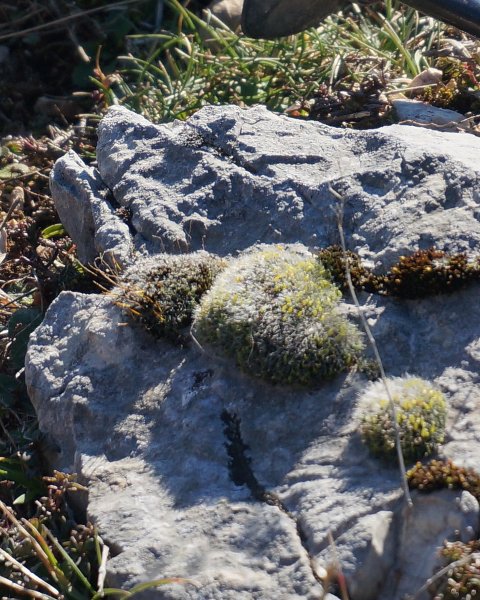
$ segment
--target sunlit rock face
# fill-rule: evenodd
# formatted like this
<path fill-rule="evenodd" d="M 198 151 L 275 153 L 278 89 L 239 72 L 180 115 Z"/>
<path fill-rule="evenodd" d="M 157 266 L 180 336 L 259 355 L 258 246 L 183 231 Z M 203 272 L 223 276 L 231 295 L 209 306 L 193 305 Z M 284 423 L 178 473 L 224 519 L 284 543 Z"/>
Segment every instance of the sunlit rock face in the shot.
<path fill-rule="evenodd" d="M 89 488 L 85 509 L 113 550 L 107 567 L 110 585 L 126 587 L 163 576 L 185 577 L 191 582 L 143 592 L 142 598 L 229 599 L 318 599 L 334 558 L 329 533 L 333 537 L 352 600 L 399 600 L 407 593 L 413 596 L 431 574 L 443 539 L 471 539 L 477 535 L 478 502 L 465 491 L 413 496 L 414 508 L 406 512 L 397 467 L 372 457 L 360 436 L 362 394 L 369 382 L 360 368 L 306 385 L 274 384 L 238 368 L 233 360 L 187 339 L 181 344 L 151 335 L 108 296 L 64 293 L 50 306 L 44 321 L 31 338 L 26 365 L 27 384 L 43 430 L 53 435 L 61 449 L 55 467 L 76 471 Z M 263 108 L 206 107 L 185 123 L 158 126 L 117 106 L 109 111 L 99 127 L 98 169 L 89 169 L 72 152 L 58 161 L 52 174 L 52 191 L 62 219 L 86 261 L 99 255 L 127 267 L 161 253 L 186 253 L 203 250 L 229 259 L 257 244 L 298 244 L 306 253 L 338 243 L 339 197 L 343 198 L 341 217 L 348 247 L 376 272 L 386 271 L 404 255 L 434 246 L 449 253 L 466 252 L 473 262 L 480 247 L 479 139 L 465 133 L 443 133 L 399 125 L 371 131 L 345 131 L 271 114 Z M 412 300 L 362 293 L 359 298 L 390 377 L 408 374 L 427 380 L 442 391 L 447 401 L 447 436 L 439 453 L 461 465 L 477 467 L 480 457 L 480 326 L 479 283 L 474 281 L 458 291 Z M 345 315 L 359 325 L 348 295 L 343 299 Z M 331 593 L 341 595 L 333 580 Z"/>

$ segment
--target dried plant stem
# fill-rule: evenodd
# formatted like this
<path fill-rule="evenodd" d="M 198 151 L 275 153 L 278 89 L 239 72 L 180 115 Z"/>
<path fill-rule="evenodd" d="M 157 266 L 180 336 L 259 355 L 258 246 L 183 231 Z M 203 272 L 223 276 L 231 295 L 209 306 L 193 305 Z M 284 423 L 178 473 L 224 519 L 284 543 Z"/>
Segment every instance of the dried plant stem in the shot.
<path fill-rule="evenodd" d="M 4 228 L 8 220 L 18 205 L 20 201 L 17 197 L 12 203 L 9 208 L 7 213 L 4 218 L 0 224 L 0 233 Z"/>
<path fill-rule="evenodd" d="M 337 580 L 341 593 L 342 600 L 349 600 L 349 596 L 346 583 L 345 577 L 342 571 L 334 539 L 332 534 L 329 529 L 328 534 L 329 543 L 332 549 L 334 564 L 335 571 L 337 576 Z"/>
<path fill-rule="evenodd" d="M 60 25 L 91 14 L 109 9 L 122 7 L 139 1 L 137 0 L 122 0 L 111 4 L 81 11 L 77 13 L 60 18 L 32 27 L 0 36 L 0 41 L 2 41 L 17 37 L 21 37 L 30 33 Z"/>
<path fill-rule="evenodd" d="M 10 508 L 5 505 L 1 500 L 0 503 L 0 509 L 8 520 L 17 528 L 19 532 L 24 538 L 29 540 L 33 547 L 37 555 L 47 570 L 55 580 L 57 579 L 47 555 L 35 537 L 31 535 L 15 516 Z"/>
<path fill-rule="evenodd" d="M 53 596 L 57 597 L 61 594 L 58 590 L 36 575 L 27 568 L 4 550 L 0 548 L 0 556 L 4 558 L 6 562 L 7 561 L 13 564 L 23 575 L 36 584 L 41 587 L 43 587 Z"/>
<path fill-rule="evenodd" d="M 397 420 L 397 413 L 395 404 L 389 388 L 381 357 L 374 337 L 360 305 L 352 282 L 348 256 L 346 246 L 343 224 L 344 206 L 345 200 L 340 194 L 329 185 L 329 191 L 339 203 L 337 214 L 337 222 L 345 266 L 346 278 L 349 290 L 358 313 L 369 343 L 372 348 L 380 373 L 381 379 L 385 389 L 392 415 L 393 423 L 395 430 L 395 435 L 396 449 L 403 491 L 407 507 L 411 508 L 413 504 L 409 490 L 404 459 L 401 447 L 400 432 Z"/>
<path fill-rule="evenodd" d="M 0 575 L 0 584 L 1 584 L 10 589 L 21 595 L 25 595 L 42 600 L 54 600 L 54 597 L 47 595 L 43 592 L 28 589 Z"/>
<path fill-rule="evenodd" d="M 102 542 L 102 550 L 101 559 L 98 571 L 97 586 L 97 590 L 99 593 L 103 592 L 105 580 L 107 572 L 106 569 L 106 565 L 109 554 L 109 547 Z"/>
<path fill-rule="evenodd" d="M 430 586 L 436 581 L 445 575 L 451 570 L 457 567 L 465 564 L 471 560 L 476 560 L 480 559 L 480 553 L 473 553 L 469 555 L 450 563 L 436 573 L 423 584 L 421 588 L 419 588 L 411 598 L 411 600 L 415 600 L 420 597 L 423 592 L 427 591 Z"/>

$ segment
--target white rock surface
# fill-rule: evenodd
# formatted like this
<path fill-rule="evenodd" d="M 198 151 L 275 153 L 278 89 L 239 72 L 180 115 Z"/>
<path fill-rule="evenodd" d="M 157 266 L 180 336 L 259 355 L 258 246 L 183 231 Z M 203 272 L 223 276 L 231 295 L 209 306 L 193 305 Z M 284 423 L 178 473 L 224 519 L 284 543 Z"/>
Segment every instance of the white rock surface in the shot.
<path fill-rule="evenodd" d="M 128 264 L 132 259 L 133 247 L 128 227 L 114 212 L 113 208 L 108 200 L 108 190 L 95 170 L 85 165 L 74 151 L 69 151 L 61 160 L 57 161 L 51 175 L 51 187 L 56 209 L 66 230 L 70 233 L 77 245 L 77 254 L 80 261 L 84 263 L 91 263 L 100 254 L 107 260 L 112 260 L 120 265 Z"/>
<path fill-rule="evenodd" d="M 392 101 L 398 120 L 427 125 L 431 124 L 441 126 L 445 129 L 445 126 L 451 126 L 452 130 L 458 124 L 465 120 L 465 115 L 453 110 L 433 106 L 428 103 L 415 100 L 403 99 L 396 99 Z"/>
<path fill-rule="evenodd" d="M 164 575 L 188 577 L 196 584 L 146 592 L 143 598 L 226 599 L 318 599 L 322 590 L 314 575 L 333 563 L 328 531 L 332 533 L 353 600 L 400 600 L 404 593 L 414 593 L 431 574 L 438 545 L 446 538 L 476 536 L 479 504 L 466 494 L 451 492 L 416 497 L 413 515 L 404 516 L 397 470 L 370 458 L 357 432 L 360 416 L 356 398 L 367 382 L 362 374 L 345 375 L 312 390 L 275 386 L 240 375 L 233 366 L 201 353 L 196 347 L 180 348 L 151 338 L 140 326 L 125 326 L 126 319 L 107 297 L 64 293 L 51 305 L 44 322 L 31 337 L 26 366 L 27 384 L 43 430 L 53 434 L 62 449 L 56 467 L 76 470 L 89 485 L 87 511 L 116 553 L 107 567 L 111 584 L 127 586 Z M 339 242 L 329 184 L 346 196 L 345 227 L 348 245 L 383 270 L 402 254 L 431 246 L 473 254 L 480 246 L 478 137 L 397 126 L 369 132 L 342 131 L 273 115 L 260 108 L 208 107 L 187 122 L 157 127 L 119 107 L 109 111 L 99 130 L 98 162 L 101 179 L 120 206 L 132 210 L 133 239 L 120 237 L 139 254 L 205 248 L 223 255 L 247 248 L 255 242 L 301 242 L 311 247 Z M 480 284 L 474 283 L 457 293 L 412 301 L 360 295 L 389 375 L 413 374 L 434 381 L 446 394 L 449 405 L 448 436 L 442 453 L 457 463 L 477 467 L 480 461 L 480 306 L 478 299 Z M 58 173 L 72 169 L 70 196 L 82 188 L 81 165 L 71 156 L 61 160 L 53 176 L 54 195 Z M 244 468 L 248 460 L 259 489 L 252 494 Z M 246 444 L 243 474 L 237 463 Z M 111 238 L 105 247 L 115 254 L 118 250 Z"/>

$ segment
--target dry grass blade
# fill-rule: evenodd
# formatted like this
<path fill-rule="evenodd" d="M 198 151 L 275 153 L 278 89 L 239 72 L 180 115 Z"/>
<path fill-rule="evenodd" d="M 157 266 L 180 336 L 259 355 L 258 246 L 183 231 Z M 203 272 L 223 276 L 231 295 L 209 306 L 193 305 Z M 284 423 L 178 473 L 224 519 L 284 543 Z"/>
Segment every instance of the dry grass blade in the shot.
<path fill-rule="evenodd" d="M 345 199 L 335 190 L 329 185 L 329 191 L 339 204 L 337 214 L 337 223 L 345 265 L 346 277 L 349 290 L 358 313 L 369 343 L 372 348 L 389 403 L 392 414 L 392 420 L 395 430 L 396 449 L 403 490 L 407 508 L 411 508 L 413 505 L 409 489 L 404 459 L 401 446 L 400 431 L 398 426 L 396 406 L 390 391 L 382 361 L 376 342 L 369 325 L 362 310 L 352 282 L 351 274 L 349 266 L 349 258 L 347 252 L 343 224 L 344 205 Z"/>
<path fill-rule="evenodd" d="M 20 585 L 0 575 L 0 583 L 6 587 L 12 590 L 21 596 L 28 596 L 32 598 L 36 598 L 42 600 L 56 600 L 53 596 L 46 595 L 45 593 L 35 590 L 31 590 Z"/>
<path fill-rule="evenodd" d="M 4 550 L 0 548 L 0 556 L 4 558 L 5 560 L 10 562 L 27 578 L 39 586 L 45 588 L 52 596 L 57 597 L 60 595 L 60 592 L 55 588 L 39 577 L 18 561 Z"/>
<path fill-rule="evenodd" d="M 97 589 L 100 594 L 103 591 L 105 583 L 106 573 L 107 575 L 106 564 L 108 559 L 109 553 L 109 547 L 105 543 L 102 547 L 101 558 L 99 562 L 98 576 L 97 581 Z"/>
<path fill-rule="evenodd" d="M 443 568 L 437 572 L 430 578 L 417 590 L 413 596 L 408 598 L 407 600 L 416 600 L 421 597 L 424 592 L 428 591 L 431 585 L 449 573 L 453 569 L 456 567 L 461 566 L 471 561 L 471 560 L 480 559 L 480 553 L 473 553 L 455 561 L 450 563 Z"/>
<path fill-rule="evenodd" d="M 17 528 L 19 532 L 24 538 L 29 540 L 33 547 L 38 557 L 41 561 L 48 572 L 50 572 L 55 579 L 57 579 L 52 569 L 51 563 L 48 556 L 44 551 L 42 547 L 34 536 L 30 534 L 22 524 L 15 516 L 10 508 L 0 501 L 0 509 L 8 520 Z"/>

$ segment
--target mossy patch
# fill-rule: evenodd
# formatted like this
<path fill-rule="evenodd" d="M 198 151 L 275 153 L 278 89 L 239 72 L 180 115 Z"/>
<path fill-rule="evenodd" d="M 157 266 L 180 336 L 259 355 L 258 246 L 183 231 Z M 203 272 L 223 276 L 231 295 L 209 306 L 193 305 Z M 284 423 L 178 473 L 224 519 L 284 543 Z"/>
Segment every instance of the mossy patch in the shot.
<path fill-rule="evenodd" d="M 451 489 L 464 490 L 468 491 L 480 501 L 480 476 L 474 469 L 457 466 L 450 460 L 432 460 L 426 464 L 419 462 L 411 469 L 407 473 L 407 477 L 410 488 L 419 490 L 424 492 L 428 492 L 440 489 Z"/>
<path fill-rule="evenodd" d="M 432 454 L 444 438 L 447 406 L 443 394 L 426 381 L 415 377 L 388 379 L 389 388 L 396 410 L 396 419 L 399 431 L 402 451 L 405 460 L 410 462 Z M 362 437 L 373 455 L 389 460 L 394 460 L 396 456 L 395 429 L 391 406 L 381 381 L 372 384 L 360 401 L 365 409 L 361 426 Z"/>
<path fill-rule="evenodd" d="M 204 252 L 182 255 L 161 254 L 138 262 L 127 270 L 119 279 L 117 287 L 111 292 L 115 302 L 129 315 L 143 324 L 145 328 L 158 337 L 166 337 L 176 341 L 185 341 L 182 331 L 191 324 L 194 311 L 203 295 L 211 286 L 216 276 L 227 265 L 226 260 Z"/>
<path fill-rule="evenodd" d="M 463 287 L 472 281 L 480 281 L 480 262 L 478 258 L 470 260 L 465 253 L 450 254 L 434 248 L 419 250 L 407 256 L 401 256 L 398 262 L 392 266 L 390 270 L 383 274 L 376 274 L 363 265 L 358 255 L 349 251 L 346 254 L 354 287 L 370 293 L 413 299 L 421 298 L 437 294 L 453 292 Z M 331 246 L 318 252 L 318 259 L 326 267 L 332 278 L 342 290 L 347 290 L 345 264 L 345 257 L 341 248 L 337 246 Z"/>
<path fill-rule="evenodd" d="M 232 262 L 203 297 L 196 313 L 194 332 L 200 343 L 210 345 L 217 351 L 234 358 L 238 365 L 250 374 L 267 378 L 271 381 L 293 384 L 308 384 L 331 377 L 355 364 L 363 348 L 362 336 L 357 327 L 349 321 L 341 309 L 341 291 L 330 281 L 326 271 L 319 261 L 302 247 L 267 246 L 252 250 Z"/>

